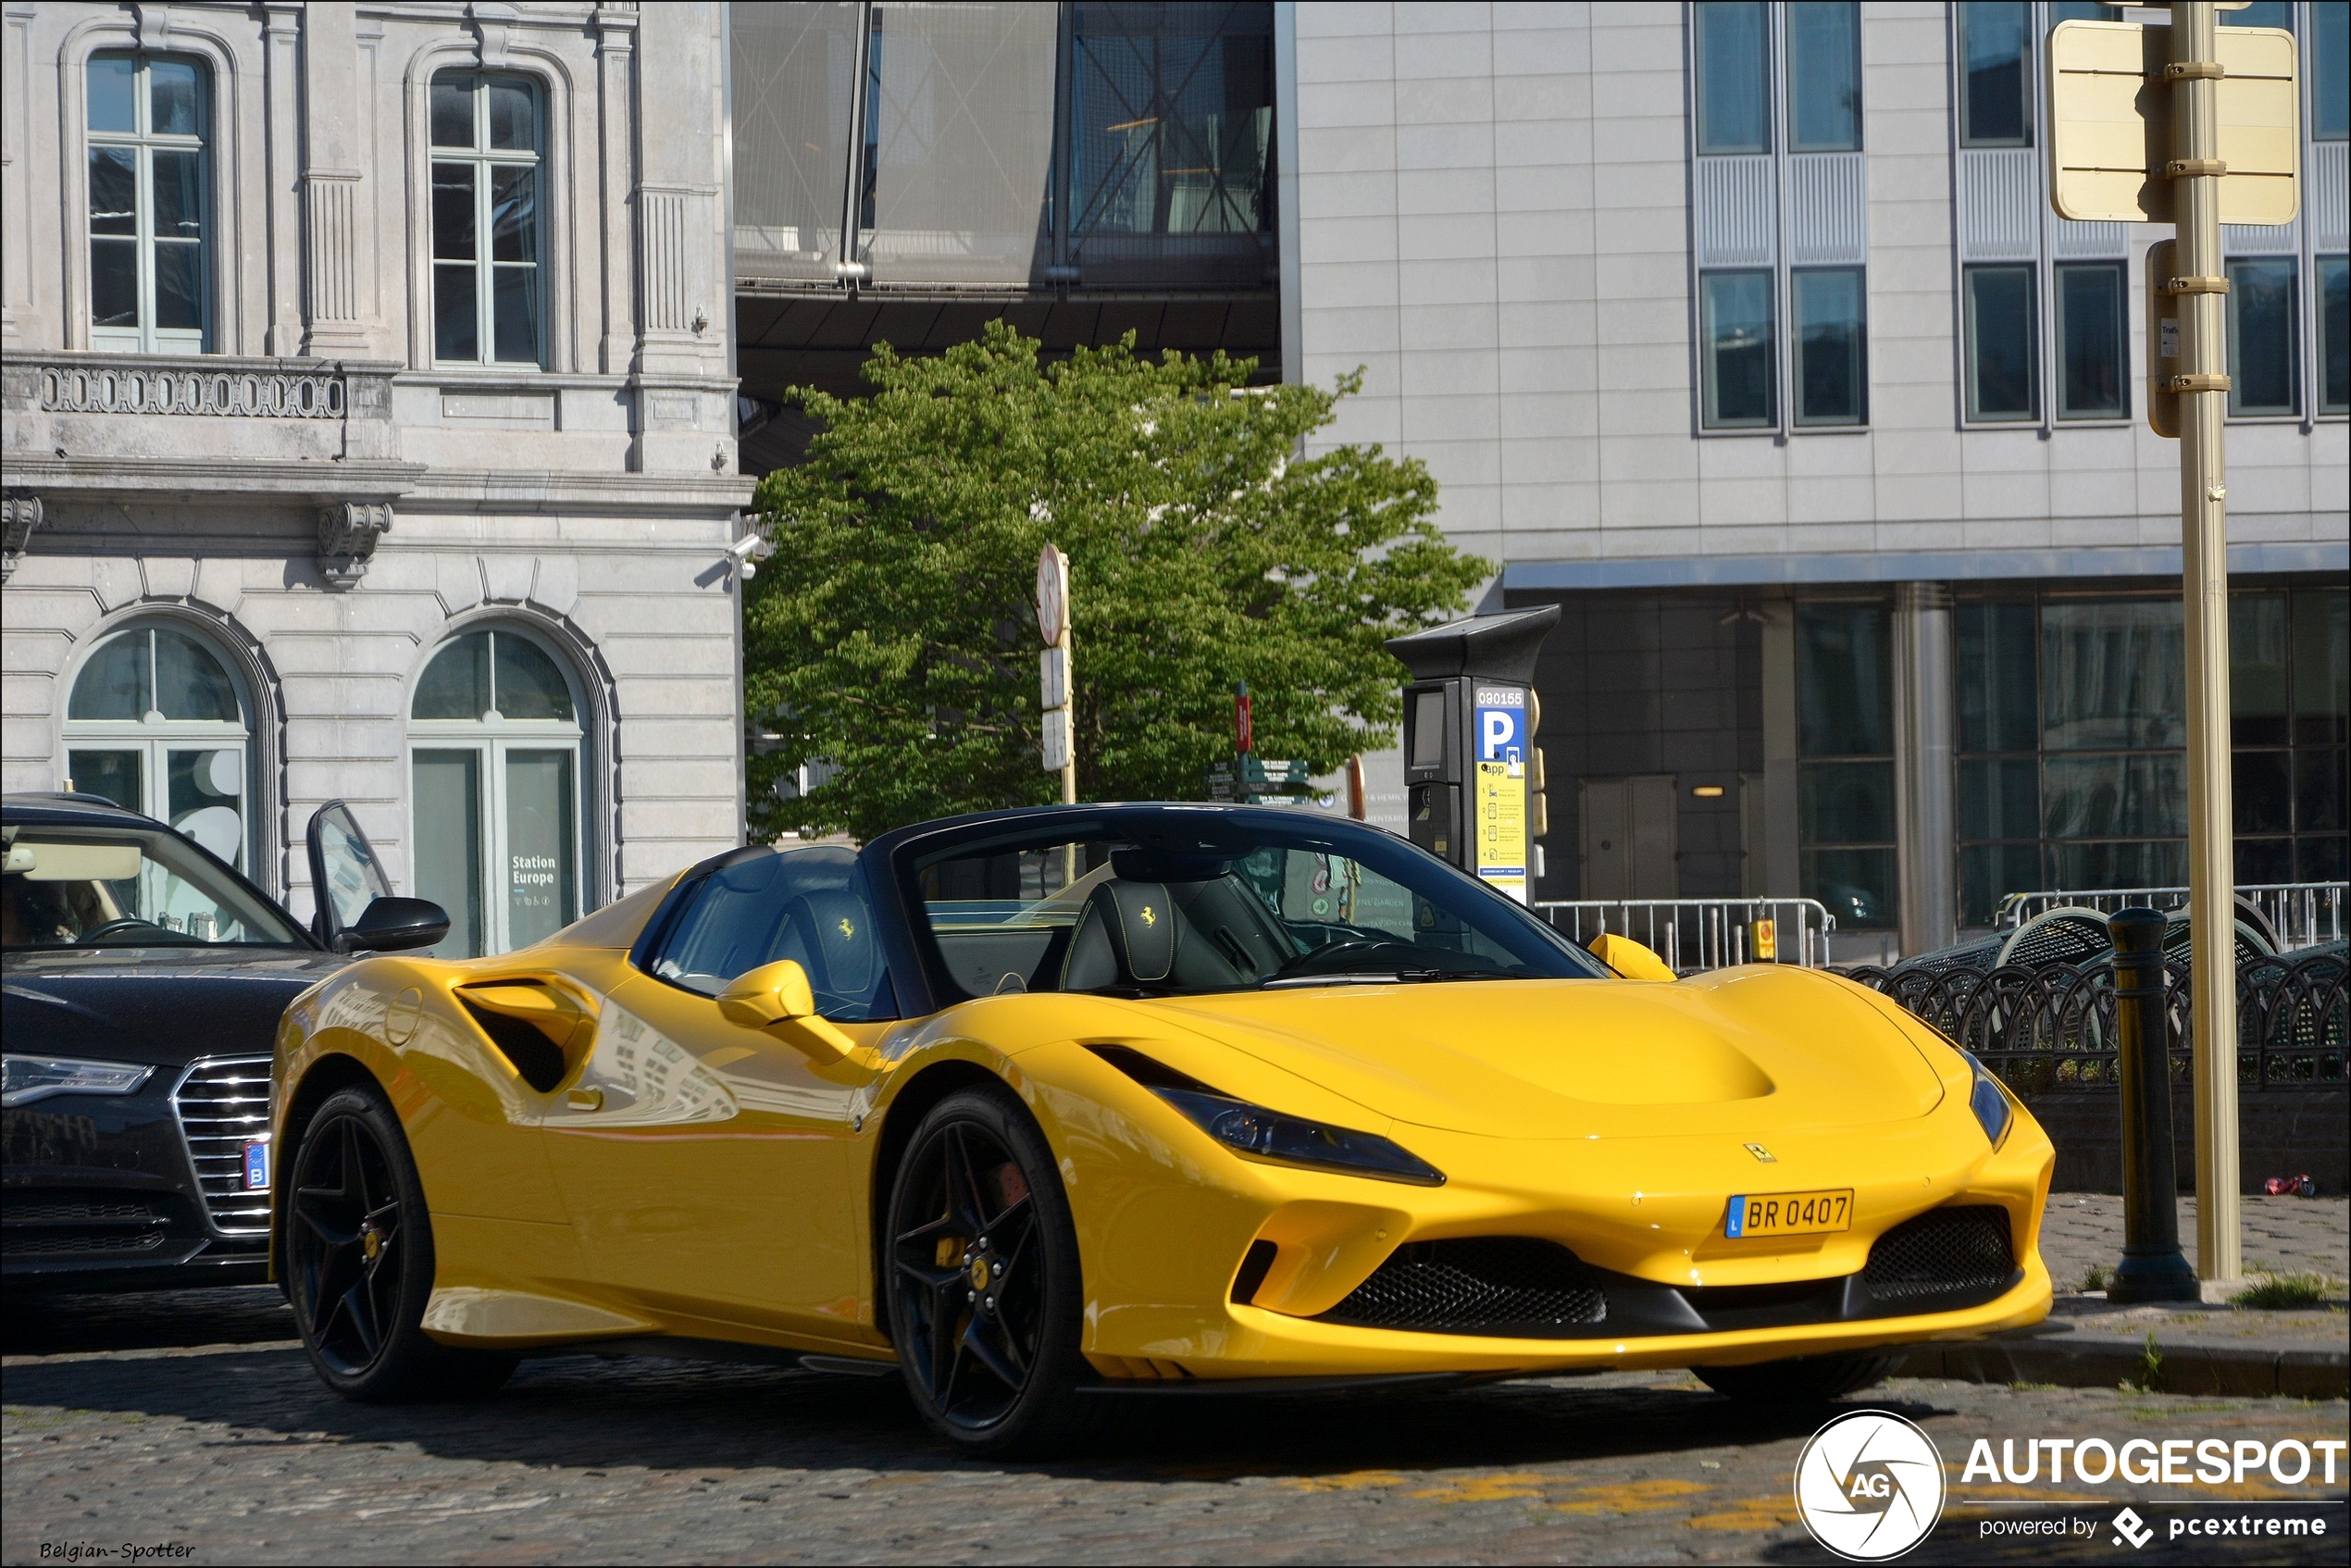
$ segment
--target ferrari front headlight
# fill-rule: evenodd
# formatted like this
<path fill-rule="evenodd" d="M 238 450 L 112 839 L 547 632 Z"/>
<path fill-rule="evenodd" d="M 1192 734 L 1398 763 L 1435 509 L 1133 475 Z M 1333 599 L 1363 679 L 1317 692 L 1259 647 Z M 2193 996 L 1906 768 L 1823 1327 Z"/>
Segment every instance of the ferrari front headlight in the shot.
<path fill-rule="evenodd" d="M 1422 1186 L 1440 1186 L 1446 1181 L 1444 1174 L 1387 1138 L 1294 1117 L 1214 1093 L 1151 1085 L 1152 1090 L 1224 1145 L 1253 1158 Z"/>
<path fill-rule="evenodd" d="M 0 1059 L 0 1104 L 11 1110 L 58 1094 L 126 1095 L 136 1091 L 152 1075 L 154 1068 L 148 1065 L 74 1059 L 51 1058 L 10 1053 Z"/>
<path fill-rule="evenodd" d="M 1967 1059 L 1972 1076 L 1970 1107 L 1995 1149 L 2002 1143 L 2012 1119 L 2012 1113 L 2007 1097 L 1995 1077 L 1972 1053 L 1962 1049 L 1960 1053 Z"/>

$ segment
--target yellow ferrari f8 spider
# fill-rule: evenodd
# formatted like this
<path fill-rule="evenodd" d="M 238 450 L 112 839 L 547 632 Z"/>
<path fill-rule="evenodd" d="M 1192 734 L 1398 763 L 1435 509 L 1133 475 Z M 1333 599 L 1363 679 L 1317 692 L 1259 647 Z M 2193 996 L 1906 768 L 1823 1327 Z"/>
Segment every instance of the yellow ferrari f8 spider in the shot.
<path fill-rule="evenodd" d="M 1213 1391 L 1685 1365 L 1733 1397 L 1818 1400 L 1872 1382 L 1901 1343 L 1982 1335 L 2044 1317 L 2052 1289 L 2036 1242 L 2054 1154 L 2040 1127 L 1972 1058 L 1879 995 L 1825 972 L 1762 964 L 1673 980 L 1645 951 L 1610 943 L 1614 970 L 1504 897 L 1386 832 L 1307 814 L 1240 807 L 1108 804 L 994 814 L 902 828 L 862 848 L 739 849 L 615 904 L 534 947 L 483 960 L 374 956 L 304 992 L 285 1015 L 276 1061 L 274 1264 L 320 1377 L 354 1399 L 419 1398 L 493 1389 L 524 1353 L 595 1349 L 797 1361 L 819 1370 L 898 1372 L 933 1428 L 975 1450 L 1052 1441 L 1111 1390 Z"/>

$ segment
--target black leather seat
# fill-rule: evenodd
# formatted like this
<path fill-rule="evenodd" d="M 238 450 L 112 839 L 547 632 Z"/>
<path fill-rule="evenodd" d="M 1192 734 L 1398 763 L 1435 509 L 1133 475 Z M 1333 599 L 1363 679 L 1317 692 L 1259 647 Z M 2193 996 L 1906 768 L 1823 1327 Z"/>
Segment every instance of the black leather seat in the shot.
<path fill-rule="evenodd" d="M 818 890 L 796 897 L 787 907 L 786 927 L 799 936 L 806 955 L 802 961 L 815 989 L 841 997 L 864 999 L 875 986 L 877 957 L 865 901 L 846 890 Z M 793 956 L 786 951 L 777 956 Z"/>
<path fill-rule="evenodd" d="M 1064 960 L 1060 989 L 1066 990 L 1097 990 L 1121 985 L 1164 986 L 1174 972 L 1186 922 L 1165 884 L 1113 879 L 1098 884 L 1089 894 Z"/>

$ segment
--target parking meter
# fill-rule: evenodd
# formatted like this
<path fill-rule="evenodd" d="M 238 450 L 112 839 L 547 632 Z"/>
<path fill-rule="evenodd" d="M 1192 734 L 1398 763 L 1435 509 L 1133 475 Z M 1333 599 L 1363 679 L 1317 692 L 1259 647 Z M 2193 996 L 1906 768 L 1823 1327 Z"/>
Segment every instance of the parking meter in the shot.
<path fill-rule="evenodd" d="M 1548 828 L 1541 753 L 1535 744 L 1540 711 L 1532 678 L 1539 645 L 1561 616 L 1559 605 L 1477 616 L 1390 640 L 1385 646 L 1408 667 L 1413 680 L 1404 688 L 1404 757 L 1411 840 L 1522 902 L 1528 902 L 1533 877 L 1540 873 L 1539 839 Z"/>

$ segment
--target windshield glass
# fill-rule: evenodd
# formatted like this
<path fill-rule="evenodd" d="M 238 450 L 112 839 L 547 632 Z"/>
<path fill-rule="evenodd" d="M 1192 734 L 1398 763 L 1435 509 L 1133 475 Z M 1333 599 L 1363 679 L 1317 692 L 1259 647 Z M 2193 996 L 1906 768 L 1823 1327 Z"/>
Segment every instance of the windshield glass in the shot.
<path fill-rule="evenodd" d="M 971 997 L 1038 989 L 1145 996 L 1343 984 L 1606 976 L 1608 970 L 1516 905 L 1406 843 L 1368 828 L 1336 833 L 1308 818 L 1295 827 L 1223 818 L 1203 838 L 1197 819 L 1162 834 L 1146 825 L 1073 836 L 1068 829 L 998 836 L 927 856 L 914 866 L 924 914 L 954 982 Z"/>
<path fill-rule="evenodd" d="M 168 831 L 13 827 L 0 830 L 6 844 L 5 871 L 0 873 L 0 944 L 10 950 L 189 945 L 303 946 L 303 939 L 280 914 L 176 835 Z"/>

